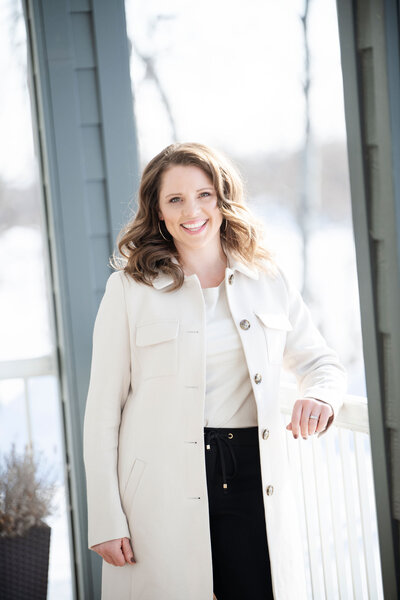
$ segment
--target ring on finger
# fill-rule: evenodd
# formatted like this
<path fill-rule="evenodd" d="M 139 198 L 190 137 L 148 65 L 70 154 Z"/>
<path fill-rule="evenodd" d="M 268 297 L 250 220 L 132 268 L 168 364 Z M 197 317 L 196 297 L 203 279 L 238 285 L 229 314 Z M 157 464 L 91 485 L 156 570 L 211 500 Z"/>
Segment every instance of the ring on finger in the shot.
<path fill-rule="evenodd" d="M 319 415 L 311 415 L 310 414 L 309 419 L 317 419 L 317 420 L 319 419 Z"/>

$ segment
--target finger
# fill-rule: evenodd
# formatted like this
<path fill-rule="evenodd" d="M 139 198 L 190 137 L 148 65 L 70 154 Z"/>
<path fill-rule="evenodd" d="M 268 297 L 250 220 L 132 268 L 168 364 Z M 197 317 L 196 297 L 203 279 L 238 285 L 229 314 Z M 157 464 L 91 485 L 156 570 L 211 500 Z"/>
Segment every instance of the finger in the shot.
<path fill-rule="evenodd" d="M 129 538 L 125 537 L 122 540 L 122 549 L 125 559 L 127 562 L 136 563 L 136 561 L 134 555 Z"/>
<path fill-rule="evenodd" d="M 119 552 L 116 556 L 114 553 L 113 558 L 113 564 L 120 567 L 125 565 L 126 562 L 122 552 Z"/>
<path fill-rule="evenodd" d="M 300 423 L 301 434 L 304 440 L 308 438 L 309 418 L 312 413 L 312 409 L 314 405 L 314 401 L 306 399 L 302 400 L 302 411 Z"/>
<path fill-rule="evenodd" d="M 113 554 L 109 552 L 103 554 L 103 559 L 108 563 L 114 566 L 119 566 L 116 561 L 115 558 L 114 554 Z"/>
<path fill-rule="evenodd" d="M 292 425 L 290 422 L 286 427 L 286 429 L 291 431 L 292 429 Z"/>
<path fill-rule="evenodd" d="M 321 408 L 317 405 L 315 405 L 311 410 L 309 417 L 308 424 L 308 435 L 314 435 L 315 432 L 319 423 L 320 416 L 321 412 Z M 318 417 L 316 418 L 310 418 L 312 417 Z"/>
<path fill-rule="evenodd" d="M 103 560 L 112 565 L 117 566 L 123 566 L 125 562 L 124 556 L 121 549 L 121 539 L 113 540 L 93 546 L 91 549 L 101 556 Z"/>
<path fill-rule="evenodd" d="M 317 430 L 318 433 L 326 429 L 329 419 L 333 411 L 332 411 L 331 407 L 327 405 L 328 406 L 322 406 L 319 420 Z"/>
<path fill-rule="evenodd" d="M 293 436 L 297 439 L 300 432 L 300 420 L 302 412 L 302 401 L 298 399 L 295 403 L 293 408 L 291 421 L 292 431 Z"/>
<path fill-rule="evenodd" d="M 120 538 L 116 544 L 115 548 L 114 557 L 116 561 L 117 566 L 124 566 L 126 562 L 125 559 L 123 548 L 123 539 L 125 538 Z"/>
<path fill-rule="evenodd" d="M 104 551 L 96 551 L 97 554 L 104 560 L 110 564 L 114 564 L 112 555 L 110 555 L 110 553 L 103 550 Z"/>
<path fill-rule="evenodd" d="M 122 549 L 122 538 L 114 541 L 108 546 L 108 550 L 107 555 L 111 564 L 115 566 L 125 566 L 125 560 L 124 555 Z"/>

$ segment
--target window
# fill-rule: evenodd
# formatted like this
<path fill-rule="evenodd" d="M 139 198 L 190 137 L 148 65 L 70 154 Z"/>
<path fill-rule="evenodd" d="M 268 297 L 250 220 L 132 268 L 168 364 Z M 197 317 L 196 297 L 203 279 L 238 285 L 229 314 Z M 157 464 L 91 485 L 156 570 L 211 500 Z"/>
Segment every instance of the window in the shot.
<path fill-rule="evenodd" d="M 0 253 L 0 456 L 8 452 L 14 442 L 18 454 L 22 452 L 26 444 L 30 445 L 46 472 L 49 468 L 56 483 L 56 513 L 44 520 L 51 526 L 50 557 L 48 579 L 48 599 L 67 600 L 73 597 L 67 509 L 68 505 L 64 461 L 62 420 L 55 357 L 55 344 L 47 250 L 47 236 L 41 202 L 38 164 L 34 149 L 28 77 L 26 33 L 22 6 L 19 1 L 5 0 L 0 9 L 0 76 L 2 83 L 0 105 Z"/>

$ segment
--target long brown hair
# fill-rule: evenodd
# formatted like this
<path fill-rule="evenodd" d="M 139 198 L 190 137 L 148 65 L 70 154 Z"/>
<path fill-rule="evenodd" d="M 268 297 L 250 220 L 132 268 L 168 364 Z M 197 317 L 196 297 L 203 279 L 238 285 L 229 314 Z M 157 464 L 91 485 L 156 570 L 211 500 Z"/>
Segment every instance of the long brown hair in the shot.
<path fill-rule="evenodd" d="M 118 257 L 114 252 L 110 260 L 112 266 L 117 269 L 122 269 L 137 281 L 149 285 L 160 272 L 173 276 L 174 284 L 169 290 L 181 288 L 184 280 L 184 272 L 179 263 L 178 252 L 172 239 L 159 220 L 158 211 L 162 174 L 173 165 L 193 165 L 202 169 L 211 179 L 217 194 L 217 202 L 223 218 L 220 231 L 222 247 L 235 257 L 251 266 L 255 266 L 262 270 L 267 270 L 266 261 L 274 264 L 272 253 L 263 246 L 263 229 L 261 223 L 254 217 L 245 204 L 243 184 L 239 171 L 227 157 L 214 149 L 199 143 L 175 143 L 166 147 L 148 163 L 142 174 L 138 195 L 138 208 L 134 218 L 123 227 L 117 237 L 118 249 L 123 258 Z M 164 228 L 165 240 L 160 233 L 160 226 Z"/>

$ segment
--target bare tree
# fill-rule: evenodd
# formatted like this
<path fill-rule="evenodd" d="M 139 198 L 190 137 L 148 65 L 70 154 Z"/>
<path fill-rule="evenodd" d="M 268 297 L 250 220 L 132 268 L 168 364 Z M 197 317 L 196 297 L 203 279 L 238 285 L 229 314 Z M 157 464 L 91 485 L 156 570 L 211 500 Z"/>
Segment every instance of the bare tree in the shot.
<path fill-rule="evenodd" d="M 156 66 L 157 56 L 155 53 L 151 54 L 146 54 L 139 49 L 133 37 L 130 41 L 131 46 L 137 56 L 138 56 L 145 66 L 145 75 L 144 80 L 148 79 L 153 82 L 160 96 L 160 98 L 166 112 L 171 129 L 173 141 L 176 142 L 178 139 L 176 123 L 172 111 L 170 102 L 158 75 Z M 160 21 L 175 18 L 174 15 L 157 14 L 152 18 L 149 24 L 149 29 L 151 33 L 155 32 L 157 26 Z"/>
<path fill-rule="evenodd" d="M 311 166 L 313 158 L 313 149 L 310 110 L 310 90 L 311 86 L 310 59 L 310 53 L 308 31 L 308 24 L 310 0 L 305 0 L 304 14 L 301 17 L 303 31 L 304 51 L 304 76 L 303 87 L 305 110 L 304 144 L 301 153 L 301 181 L 300 198 L 297 213 L 297 218 L 302 238 L 303 269 L 302 294 L 307 303 L 312 299 L 311 288 L 309 284 L 308 253 L 308 249 L 312 223 L 313 211 L 312 192 L 313 188 L 312 183 L 312 179 Z"/>

